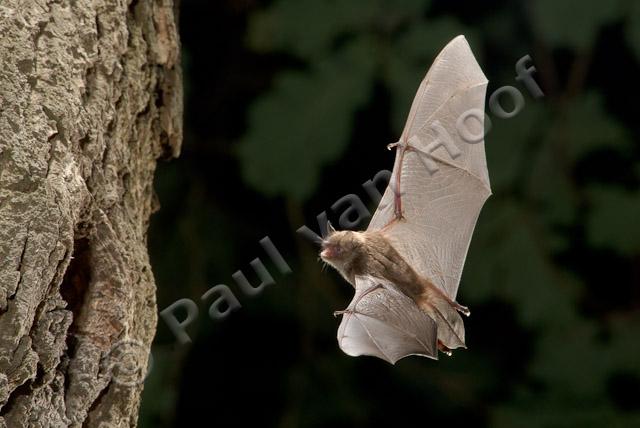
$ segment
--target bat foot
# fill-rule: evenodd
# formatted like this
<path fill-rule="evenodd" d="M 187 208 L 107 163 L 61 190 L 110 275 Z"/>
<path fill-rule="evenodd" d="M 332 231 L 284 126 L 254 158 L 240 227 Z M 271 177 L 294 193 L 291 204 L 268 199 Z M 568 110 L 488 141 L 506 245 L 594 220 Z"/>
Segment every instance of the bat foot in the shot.
<path fill-rule="evenodd" d="M 458 304 L 460 303 L 454 302 L 453 306 L 454 306 L 455 309 L 464 315 L 468 317 L 469 317 L 471 313 L 468 307 Z"/>
<path fill-rule="evenodd" d="M 438 339 L 437 345 L 439 350 L 446 355 L 450 357 L 452 356 L 452 350 L 447 347 L 439 340 Z"/>

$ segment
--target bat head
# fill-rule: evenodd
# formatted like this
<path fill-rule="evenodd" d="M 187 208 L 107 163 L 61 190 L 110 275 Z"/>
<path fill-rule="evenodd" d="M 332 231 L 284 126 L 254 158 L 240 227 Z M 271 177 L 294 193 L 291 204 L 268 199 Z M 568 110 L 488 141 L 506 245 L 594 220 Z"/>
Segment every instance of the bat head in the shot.
<path fill-rule="evenodd" d="M 359 251 L 362 244 L 362 239 L 359 232 L 347 231 L 339 231 L 331 230 L 322 242 L 322 249 L 320 253 L 320 257 L 323 261 L 342 272 L 345 266 L 352 264 L 353 260 L 359 255 Z"/>

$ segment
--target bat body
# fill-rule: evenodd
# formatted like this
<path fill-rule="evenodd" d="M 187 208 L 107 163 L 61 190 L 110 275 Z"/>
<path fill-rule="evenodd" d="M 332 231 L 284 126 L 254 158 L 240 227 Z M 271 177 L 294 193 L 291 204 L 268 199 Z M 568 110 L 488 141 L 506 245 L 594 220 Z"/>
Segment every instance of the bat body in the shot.
<path fill-rule="evenodd" d="M 337 269 L 347 281 L 356 287 L 356 278 L 369 276 L 386 280 L 402 293 L 413 300 L 421 310 L 430 316 L 440 327 L 437 333 L 437 348 L 448 353 L 452 349 L 464 346 L 464 328 L 462 320 L 456 311 L 469 315 L 469 309 L 450 299 L 438 288 L 426 278 L 418 274 L 406 261 L 390 243 L 381 231 L 356 232 L 348 231 L 333 232 L 323 243 L 322 259 Z M 346 314 L 351 311 L 341 311 Z"/>
<path fill-rule="evenodd" d="M 355 289 L 355 295 L 347 309 L 337 313 L 344 315 L 338 331 L 339 346 L 349 355 L 373 355 L 393 363 L 408 355 L 419 355 L 437 359 L 439 350 L 450 355 L 450 349 L 465 347 L 464 324 L 458 312 L 468 315 L 470 310 L 456 302 L 457 288 L 474 227 L 482 205 L 491 193 L 484 151 L 484 103 L 487 81 L 463 36 L 458 36 L 443 49 L 419 87 L 400 141 L 389 146 L 397 149 L 392 178 L 366 231 L 360 232 L 330 230 L 322 245 L 321 258 L 340 272 Z"/>

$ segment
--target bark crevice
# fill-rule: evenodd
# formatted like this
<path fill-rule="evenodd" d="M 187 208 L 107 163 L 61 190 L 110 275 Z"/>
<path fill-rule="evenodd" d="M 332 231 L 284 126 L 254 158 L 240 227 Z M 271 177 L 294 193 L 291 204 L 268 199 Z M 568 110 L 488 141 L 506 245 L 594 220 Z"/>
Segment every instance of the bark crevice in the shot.
<path fill-rule="evenodd" d="M 6 403 L 0 410 L 0 417 L 3 417 L 8 414 L 12 411 L 17 401 L 20 397 L 27 396 L 31 393 L 32 380 L 27 380 L 11 392 Z"/>
<path fill-rule="evenodd" d="M 145 245 L 149 217 L 157 205 L 151 188 L 158 158 L 176 156 L 180 151 L 182 103 L 177 32 L 172 1 L 102 3 L 96 0 L 69 2 L 45 1 L 26 9 L 19 0 L 3 0 L 3 9 L 12 12 L 0 21 L 0 55 L 3 59 L 3 72 L 0 76 L 0 196 L 0 426 L 129 426 L 135 423 L 142 384 L 121 382 L 110 367 L 113 351 L 123 343 L 135 343 L 143 351 L 140 359 L 143 371 L 156 325 L 155 286 Z"/>
<path fill-rule="evenodd" d="M 62 298 L 66 303 L 66 309 L 71 312 L 72 320 L 66 335 L 66 353 L 70 359 L 74 357 L 77 341 L 78 327 L 77 323 L 85 300 L 91 279 L 91 254 L 88 237 L 81 237 L 74 240 L 72 258 L 65 272 L 60 285 L 60 294 Z"/>

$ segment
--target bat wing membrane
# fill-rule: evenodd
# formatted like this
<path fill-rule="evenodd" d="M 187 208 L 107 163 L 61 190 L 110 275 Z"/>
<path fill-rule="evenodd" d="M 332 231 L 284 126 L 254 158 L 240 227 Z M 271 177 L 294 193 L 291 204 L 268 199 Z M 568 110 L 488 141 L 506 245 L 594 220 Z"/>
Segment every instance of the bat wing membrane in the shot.
<path fill-rule="evenodd" d="M 454 301 L 473 230 L 482 206 L 491 193 L 483 140 L 484 99 L 488 82 L 463 36 L 459 36 L 448 44 L 438 56 L 421 84 L 413 103 L 400 142 L 408 144 L 408 150 L 398 147 L 391 181 L 369 226 L 369 230 L 383 229 L 395 247 L 416 271 L 431 280 Z M 400 196 L 403 219 L 394 222 L 396 194 Z M 470 141 L 469 135 L 481 137 Z M 464 116 L 471 111 L 476 113 L 472 116 Z M 461 124 L 460 117 L 467 117 Z"/>
<path fill-rule="evenodd" d="M 393 364 L 404 356 L 417 355 L 437 359 L 437 334 L 435 321 L 417 307 L 416 303 L 401 292 L 390 282 L 367 276 L 357 276 L 356 281 L 356 291 L 354 297 L 346 310 L 342 312 L 343 317 L 339 327 L 337 337 L 340 348 L 347 354 L 351 356 L 369 355 L 378 357 Z"/>

